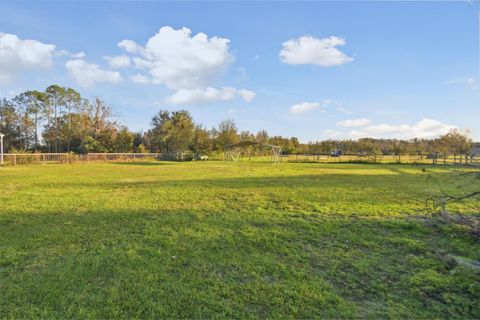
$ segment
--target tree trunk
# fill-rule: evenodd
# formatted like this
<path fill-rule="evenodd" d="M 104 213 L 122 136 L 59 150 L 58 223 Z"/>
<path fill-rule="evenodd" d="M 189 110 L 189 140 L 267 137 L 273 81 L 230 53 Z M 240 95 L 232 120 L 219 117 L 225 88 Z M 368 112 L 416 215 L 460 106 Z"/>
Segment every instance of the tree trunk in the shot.
<path fill-rule="evenodd" d="M 39 151 L 38 150 L 38 113 L 39 112 L 35 111 L 35 152 Z"/>
<path fill-rule="evenodd" d="M 59 150 L 62 151 L 61 146 L 61 131 L 58 130 L 58 128 L 59 126 L 61 130 L 62 120 L 62 107 L 60 104 L 59 109 L 59 113 L 58 115 L 59 121 L 57 121 L 57 131 L 58 135 L 57 137 L 59 146 L 58 147 Z"/>
<path fill-rule="evenodd" d="M 54 139 L 55 143 L 55 153 L 58 153 L 58 126 L 57 109 L 57 105 L 55 101 L 54 107 L 54 111 L 55 127 L 55 135 Z"/>
<path fill-rule="evenodd" d="M 68 106 L 68 137 L 67 148 L 67 152 L 70 152 L 70 148 L 71 130 L 71 107 L 69 103 Z"/>

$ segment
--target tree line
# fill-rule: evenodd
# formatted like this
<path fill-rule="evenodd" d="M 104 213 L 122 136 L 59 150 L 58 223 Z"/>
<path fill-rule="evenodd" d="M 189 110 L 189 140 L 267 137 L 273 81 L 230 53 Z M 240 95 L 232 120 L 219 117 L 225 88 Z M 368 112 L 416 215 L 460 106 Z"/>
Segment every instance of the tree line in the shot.
<path fill-rule="evenodd" d="M 91 100 L 87 99 L 74 89 L 57 85 L 51 85 L 43 91 L 31 90 L 23 92 L 9 100 L 5 99 L 0 100 L 0 132 L 5 134 L 4 143 L 6 152 L 73 152 L 78 154 L 93 152 L 138 152 L 189 153 L 201 155 L 223 152 L 225 146 L 244 141 L 249 141 L 280 146 L 284 154 L 325 154 L 339 150 L 343 153 L 386 154 L 400 154 L 404 153 L 415 154 L 446 154 L 469 155 L 473 141 L 458 130 L 453 130 L 437 139 L 414 139 L 408 140 L 363 138 L 356 140 L 328 140 L 306 143 L 300 143 L 296 137 L 270 136 L 264 129 L 254 133 L 247 131 L 240 131 L 233 120 L 228 119 L 223 121 L 217 126 L 209 129 L 195 122 L 189 112 L 184 110 L 170 112 L 165 110 L 160 111 L 152 117 L 150 130 L 143 132 L 132 132 L 125 126 L 116 121 L 112 109 L 99 98 Z M 261 146 L 249 146 L 246 151 L 251 154 L 263 153 Z"/>

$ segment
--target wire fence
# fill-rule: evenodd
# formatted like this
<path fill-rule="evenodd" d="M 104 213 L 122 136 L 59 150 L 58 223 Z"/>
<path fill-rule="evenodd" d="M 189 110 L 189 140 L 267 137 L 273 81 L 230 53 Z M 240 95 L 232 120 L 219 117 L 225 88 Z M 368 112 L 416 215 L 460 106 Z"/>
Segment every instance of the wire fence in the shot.
<path fill-rule="evenodd" d="M 4 154 L 4 165 L 19 165 L 38 164 L 61 163 L 93 162 L 98 161 L 109 161 L 113 162 L 118 161 L 135 161 L 158 160 L 177 160 L 177 155 L 160 153 L 95 153 L 83 154 L 61 153 L 34 153 L 30 154 L 26 153 L 20 154 Z"/>
<path fill-rule="evenodd" d="M 389 155 L 377 154 L 344 154 L 336 156 L 328 154 L 290 154 L 279 156 L 279 162 L 308 163 L 367 163 L 390 164 L 422 164 L 445 165 L 476 165 L 480 166 L 480 156 L 450 155 L 414 154 Z M 268 155 L 254 156 L 256 155 L 240 155 L 237 160 L 242 162 L 249 161 L 263 161 L 265 162 L 272 161 L 272 156 Z M 224 160 L 223 155 L 219 155 L 210 159 L 219 160 Z"/>
<path fill-rule="evenodd" d="M 358 154 L 346 154 L 338 156 L 334 156 L 327 154 L 290 154 L 279 156 L 280 162 L 305 163 L 370 163 L 413 164 L 457 165 L 473 165 L 480 166 L 480 156 L 448 155 L 415 154 L 387 155 L 372 154 L 368 155 Z M 123 162 L 146 161 L 179 161 L 192 159 L 185 153 L 93 153 L 83 154 L 61 153 L 29 153 L 13 154 L 9 153 L 3 155 L 4 161 L 4 165 L 19 165 L 61 163 L 96 162 Z M 251 155 L 238 157 L 238 161 L 245 161 L 272 162 L 271 155 L 256 156 Z M 222 155 L 210 156 L 209 160 L 224 160 Z"/>
<path fill-rule="evenodd" d="M 394 155 L 372 154 L 346 154 L 335 156 L 327 154 L 307 155 L 309 154 L 292 154 L 290 155 L 282 155 L 281 161 L 290 162 L 307 162 L 330 163 L 360 163 L 411 164 L 423 164 L 446 165 L 480 165 L 480 157 L 461 155 L 443 155 L 421 154 L 406 154 Z"/>

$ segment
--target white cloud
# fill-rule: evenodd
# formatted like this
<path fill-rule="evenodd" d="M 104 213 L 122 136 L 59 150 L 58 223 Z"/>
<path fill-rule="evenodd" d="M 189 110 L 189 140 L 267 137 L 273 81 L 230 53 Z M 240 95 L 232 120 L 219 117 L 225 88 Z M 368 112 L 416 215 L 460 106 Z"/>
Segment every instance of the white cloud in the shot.
<path fill-rule="evenodd" d="M 85 57 L 86 56 L 85 52 L 81 51 L 82 52 L 72 53 L 70 56 L 71 58 L 76 59 L 80 59 Z"/>
<path fill-rule="evenodd" d="M 340 51 L 337 47 L 345 45 L 345 40 L 334 36 L 327 38 L 316 38 L 309 36 L 303 36 L 299 38 L 289 40 L 283 43 L 279 56 L 282 62 L 294 65 L 303 64 L 311 64 L 326 67 L 341 65 L 353 61 L 353 59 Z"/>
<path fill-rule="evenodd" d="M 462 85 L 467 86 L 473 89 L 476 88 L 477 84 L 477 80 L 473 77 L 460 77 L 456 78 L 453 78 L 448 80 L 443 83 L 446 85 Z"/>
<path fill-rule="evenodd" d="M 324 131 L 324 133 L 328 138 L 333 139 L 341 137 L 342 133 L 342 132 L 329 129 L 328 129 Z"/>
<path fill-rule="evenodd" d="M 343 107 L 343 103 L 340 101 L 332 99 L 324 99 L 318 102 L 304 102 L 292 105 L 290 108 L 290 114 L 300 114 L 314 110 L 318 110 L 321 112 L 330 111 L 336 111 L 343 114 L 352 114 L 351 111 Z"/>
<path fill-rule="evenodd" d="M 45 44 L 39 41 L 27 39 L 23 40 L 15 35 L 6 33 L 0 33 L 0 82 L 8 82 L 13 77 L 22 71 L 22 70 L 34 68 L 47 68 L 51 67 L 53 57 L 55 53 L 55 45 L 49 44 Z"/>
<path fill-rule="evenodd" d="M 101 69 L 98 65 L 94 64 L 87 63 L 86 61 L 79 59 L 67 61 L 65 66 L 70 73 L 74 80 L 82 86 L 88 87 L 93 85 L 97 82 L 103 82 L 118 83 L 122 78 L 119 72 L 114 71 L 110 71 Z"/>
<path fill-rule="evenodd" d="M 240 113 L 246 111 L 242 109 L 229 108 L 231 109 L 228 109 L 228 113 L 232 114 L 236 113 Z"/>
<path fill-rule="evenodd" d="M 253 99 L 256 95 L 256 93 L 250 90 L 242 89 L 238 90 L 237 91 L 238 95 L 242 97 L 246 102 L 249 102 L 253 100 Z"/>
<path fill-rule="evenodd" d="M 141 84 L 147 84 L 151 83 L 151 82 L 150 78 L 144 75 L 140 74 L 136 74 L 131 76 L 130 77 L 130 78 L 133 82 Z"/>
<path fill-rule="evenodd" d="M 168 26 L 164 26 L 153 36 L 149 39 L 145 45 L 140 45 L 130 40 L 123 40 L 117 45 L 132 56 L 124 55 L 121 61 L 115 61 L 111 58 L 105 57 L 110 60 L 112 68 L 133 66 L 141 72 L 129 77 L 134 82 L 142 84 L 162 84 L 174 92 L 170 96 L 166 97 L 165 102 L 172 104 L 203 103 L 215 101 L 227 101 L 239 96 L 248 103 L 257 95 L 253 91 L 225 86 L 220 88 L 216 86 L 229 65 L 233 61 L 233 57 L 229 51 L 229 39 L 214 36 L 210 37 L 203 33 L 193 34 L 189 28 L 174 29 Z M 244 68 L 238 68 L 242 80 L 249 79 Z"/>
<path fill-rule="evenodd" d="M 291 106 L 290 109 L 290 113 L 293 114 L 299 114 L 304 113 L 308 111 L 319 109 L 321 109 L 323 108 L 321 104 L 317 102 L 302 102 L 304 103 L 299 103 Z"/>
<path fill-rule="evenodd" d="M 115 69 L 126 68 L 131 66 L 131 61 L 129 57 L 125 55 L 121 55 L 119 56 L 113 56 L 115 57 L 108 56 L 104 56 L 104 60 L 105 58 L 109 63 L 110 66 Z"/>
<path fill-rule="evenodd" d="M 144 69 L 149 75 L 154 83 L 163 84 L 173 90 L 204 88 L 213 84 L 224 72 L 233 58 L 229 51 L 229 39 L 217 37 L 209 37 L 203 33 L 192 35 L 191 29 L 185 28 L 176 30 L 168 26 L 160 28 L 158 33 L 151 37 L 143 47 L 130 40 L 123 40 L 118 45 L 129 53 L 138 54 L 133 59 L 134 65 L 139 68 Z"/>
<path fill-rule="evenodd" d="M 433 138 L 445 134 L 452 129 L 456 128 L 454 125 L 446 124 L 437 120 L 429 119 L 423 119 L 417 123 L 412 125 L 404 124 L 397 125 L 385 124 L 370 125 L 358 130 L 353 130 L 348 133 L 348 137 L 355 138 L 367 137 L 378 138 L 395 138 L 400 139 L 423 138 Z"/>
<path fill-rule="evenodd" d="M 70 51 L 66 50 L 57 50 L 59 51 L 55 51 L 55 56 L 61 57 L 66 56 L 67 56 L 73 59 L 80 59 L 85 57 L 86 56 L 85 52 L 81 51 L 76 53 L 71 53 Z"/>
<path fill-rule="evenodd" d="M 371 124 L 371 120 L 364 118 L 359 118 L 357 119 L 348 119 L 343 121 L 337 122 L 337 125 L 343 127 L 349 128 L 350 127 L 362 127 L 367 126 Z"/>
<path fill-rule="evenodd" d="M 166 98 L 166 102 L 170 104 L 184 104 L 191 103 L 195 104 L 216 101 L 226 101 L 231 100 L 237 96 L 239 96 L 247 102 L 251 101 L 256 94 L 252 91 L 243 89 L 239 90 L 231 87 L 223 87 L 219 89 L 211 87 L 208 87 L 204 89 L 181 89 L 173 94 Z"/>
<path fill-rule="evenodd" d="M 343 107 L 339 106 L 335 109 L 339 112 L 343 114 L 349 115 L 353 113 L 349 110 Z"/>
<path fill-rule="evenodd" d="M 141 46 L 140 46 L 133 41 L 129 40 L 123 40 L 118 43 L 118 46 L 126 51 L 126 52 L 134 54 L 141 50 Z"/>

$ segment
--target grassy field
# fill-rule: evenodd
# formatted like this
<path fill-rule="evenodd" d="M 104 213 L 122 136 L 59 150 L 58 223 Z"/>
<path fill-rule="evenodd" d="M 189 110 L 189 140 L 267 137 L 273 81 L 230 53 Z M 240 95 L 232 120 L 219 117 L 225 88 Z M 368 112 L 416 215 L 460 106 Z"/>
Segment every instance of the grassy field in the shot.
<path fill-rule="evenodd" d="M 148 162 L 25 166 L 0 168 L 0 318 L 299 318 L 350 318 L 354 317 L 397 318 L 480 318 L 480 275 L 468 267 L 447 265 L 439 256 L 448 254 L 467 259 L 480 260 L 480 243 L 458 226 L 432 225 L 419 218 L 424 207 L 424 201 L 435 188 L 418 166 L 400 165 L 227 163 L 217 162 L 164 163 Z M 422 167 L 439 179 L 453 169 L 446 167 Z M 471 213 L 469 208 L 456 204 L 448 208 L 454 212 Z"/>

